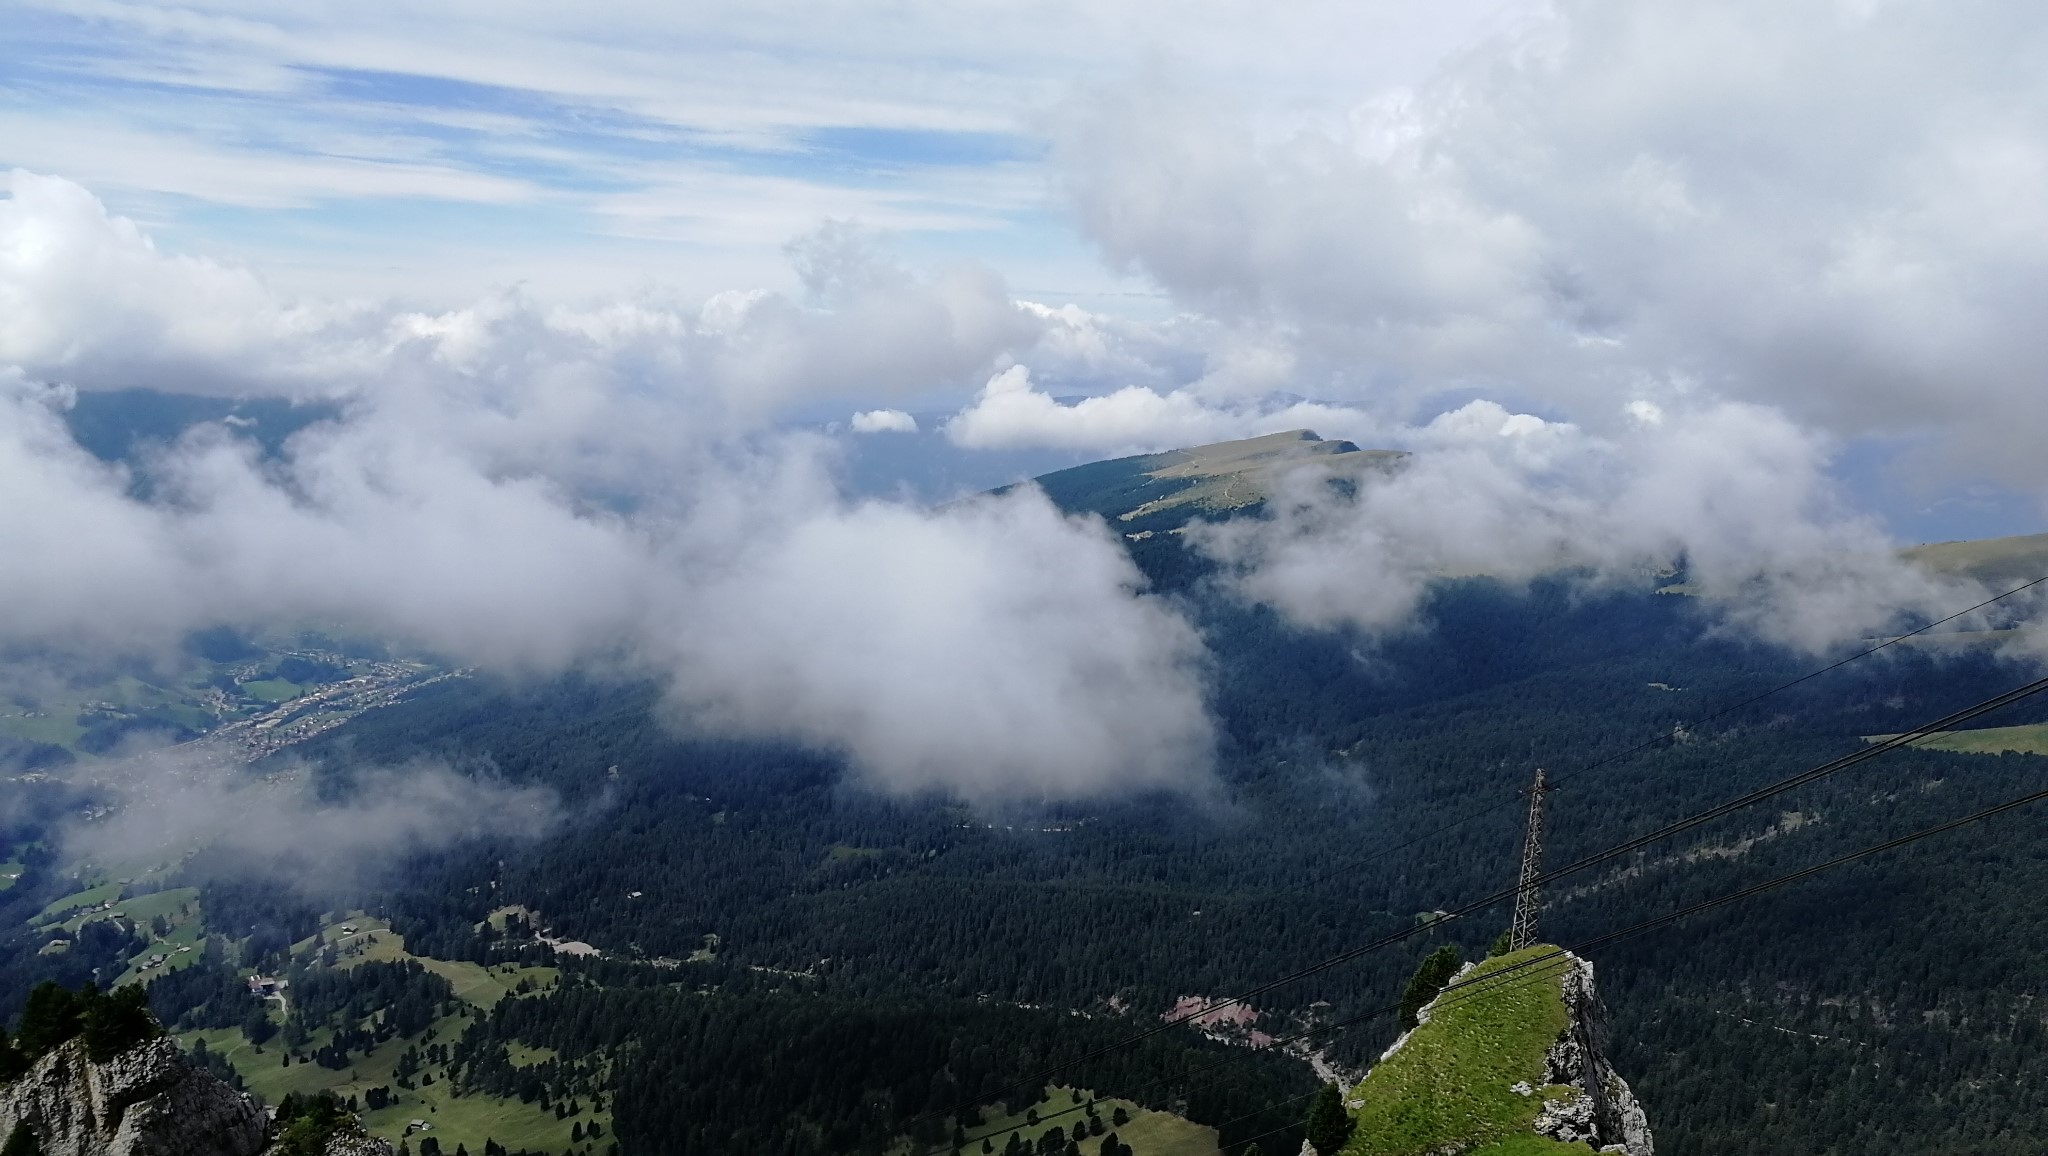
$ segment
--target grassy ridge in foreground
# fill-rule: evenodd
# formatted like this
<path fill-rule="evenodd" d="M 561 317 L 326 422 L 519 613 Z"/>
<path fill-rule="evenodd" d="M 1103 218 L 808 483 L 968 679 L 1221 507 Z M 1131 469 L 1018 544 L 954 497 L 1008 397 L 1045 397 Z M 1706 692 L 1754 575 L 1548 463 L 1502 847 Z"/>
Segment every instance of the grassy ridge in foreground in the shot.
<path fill-rule="evenodd" d="M 1451 1147 L 1489 1156 L 1538 1156 L 1542 1154 L 1591 1152 L 1586 1146 L 1560 1144 L 1530 1131 L 1542 1101 L 1576 1095 L 1576 1090 L 1558 1086 L 1538 1088 L 1539 1095 L 1524 1096 L 1511 1089 L 1518 1081 L 1536 1085 L 1545 1072 L 1545 1053 L 1569 1023 L 1555 967 L 1538 964 L 1495 987 L 1452 988 L 1434 1005 L 1429 1022 L 1419 1025 L 1396 1054 L 1376 1066 L 1347 1098 L 1364 1104 L 1353 1112 L 1355 1130 L 1345 1156 L 1407 1156 Z M 1484 961 L 1459 981 L 1482 980 L 1506 967 L 1557 950 L 1540 945 Z"/>

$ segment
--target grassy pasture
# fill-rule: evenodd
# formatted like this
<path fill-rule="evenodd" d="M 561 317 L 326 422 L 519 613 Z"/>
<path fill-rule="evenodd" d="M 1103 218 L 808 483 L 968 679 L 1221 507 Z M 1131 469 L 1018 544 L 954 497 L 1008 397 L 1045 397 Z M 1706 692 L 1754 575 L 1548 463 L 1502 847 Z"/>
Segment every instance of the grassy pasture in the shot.
<path fill-rule="evenodd" d="M 1217 1131 L 1167 1113 L 1145 1109 L 1128 1100 L 1108 1098 L 1097 1101 L 1096 1108 L 1105 1125 L 1104 1138 L 1112 1131 L 1139 1156 L 1218 1156 Z M 1087 1117 L 1072 1100 L 1071 1089 L 1058 1087 L 1048 1090 L 1047 1098 L 1035 1105 L 1022 1105 L 1016 1113 L 1007 1112 L 1007 1105 L 996 1105 L 983 1110 L 983 1124 L 966 1130 L 971 1138 L 989 1137 L 997 1154 L 1003 1152 L 1014 1132 L 1036 1151 L 1036 1143 L 1047 1130 L 1056 1126 L 1070 1132 L 1076 1122 L 1086 1123 Z M 1079 1145 L 1083 1156 L 1099 1156 L 1102 1137 L 1091 1136 Z M 1131 1116 L 1128 1125 L 1111 1126 L 1114 1111 L 1120 1107 Z M 906 1139 L 892 1150 L 892 1156 L 907 1156 L 915 1149 Z M 1027 1113 L 1034 1108 L 1042 1119 L 1038 1124 L 1029 1124 Z M 965 1151 L 972 1153 L 982 1150 L 978 1138 Z M 1082 1091 L 1084 1102 L 1089 1093 Z"/>
<path fill-rule="evenodd" d="M 240 685 L 241 692 L 251 698 L 270 703 L 279 703 L 295 699 L 305 692 L 299 685 L 280 679 L 267 679 L 244 683 Z"/>
<path fill-rule="evenodd" d="M 1920 748 L 1965 753 L 1992 754 L 2011 753 L 2048 755 L 2048 724 L 2029 724 L 2019 726 L 1984 728 L 1953 731 L 1928 736 L 1911 744 Z M 1883 742 L 1895 737 L 1891 735 L 1865 736 L 1868 742 Z"/>
<path fill-rule="evenodd" d="M 424 1135 L 437 1137 L 448 1155 L 460 1144 L 477 1156 L 487 1138 L 511 1148 L 558 1152 L 570 1149 L 572 1123 L 598 1121 L 606 1127 L 607 1139 L 596 1145 L 599 1151 L 610 1141 L 610 1113 L 593 1113 L 585 1103 L 581 1115 L 567 1121 L 517 1099 L 475 1095 L 455 1096 L 440 1067 L 428 1066 L 436 1082 L 413 1089 L 397 1087 L 394 1072 L 402 1052 L 431 1035 L 435 1043 L 456 1040 L 469 1022 L 465 1014 L 441 1018 L 420 1036 L 385 1042 L 344 1070 L 333 1071 L 308 1062 L 283 1066 L 281 1045 L 277 1040 L 259 1050 L 248 1043 L 237 1028 L 182 1033 L 180 1040 L 188 1049 L 195 1038 L 205 1038 L 209 1049 L 229 1059 L 250 1090 L 273 1104 L 289 1093 L 333 1092 L 345 1099 L 353 1095 L 360 1103 L 370 1087 L 389 1087 L 398 1098 L 396 1103 L 361 1116 L 371 1134 L 397 1144 L 411 1119 L 427 1120 L 432 1126 Z M 316 1033 L 309 1049 L 325 1043 L 328 1032 Z"/>
<path fill-rule="evenodd" d="M 586 1102 L 577 1117 L 561 1120 L 534 1104 L 484 1095 L 456 1096 L 443 1068 L 426 1066 L 436 1082 L 407 1090 L 396 1086 L 394 1070 L 406 1048 L 424 1042 L 452 1042 L 466 1030 L 476 1009 L 488 1009 L 524 980 L 537 990 L 553 985 L 560 972 L 550 967 L 485 967 L 476 963 L 412 956 L 386 921 L 357 912 L 331 919 L 319 932 L 293 946 L 296 953 L 330 943 L 341 953 L 336 966 L 347 968 L 374 961 L 416 960 L 426 969 L 449 980 L 454 992 L 469 1008 L 438 1020 L 418 1036 L 388 1041 L 356 1059 L 350 1068 L 335 1072 L 311 1063 L 282 1064 L 281 1040 L 260 1048 L 249 1044 L 238 1028 L 182 1033 L 179 1039 L 189 1048 L 193 1039 L 204 1038 L 210 1049 L 230 1060 L 252 1091 L 273 1104 L 287 1093 L 327 1091 L 361 1102 L 370 1087 L 388 1087 L 399 1098 L 394 1105 L 361 1114 L 371 1134 L 398 1144 L 410 1120 L 427 1120 L 432 1128 L 411 1138 L 415 1152 L 421 1135 L 439 1138 L 444 1153 L 452 1154 L 460 1144 L 476 1156 L 489 1138 L 513 1150 L 568 1152 L 573 1123 L 602 1122 L 607 1138 L 587 1143 L 599 1153 L 610 1143 L 610 1113 L 593 1113 Z M 524 1066 L 550 1057 L 546 1050 L 518 1047 L 510 1052 L 514 1064 Z M 309 1053 L 328 1042 L 332 1032 L 322 1028 L 302 1050 Z"/>
<path fill-rule="evenodd" d="M 489 967 L 469 961 L 450 961 L 412 955 L 406 950 L 402 936 L 390 930 L 388 922 L 358 912 L 329 922 L 316 936 L 294 945 L 294 952 L 305 951 L 318 939 L 322 944 L 335 944 L 341 953 L 336 965 L 346 968 L 374 961 L 394 962 L 413 958 L 429 971 L 449 981 L 457 997 L 474 1006 L 488 1009 L 526 980 L 535 991 L 553 986 L 560 973 L 556 967 L 496 965 Z M 354 936 L 340 930 L 344 924 L 356 927 Z"/>

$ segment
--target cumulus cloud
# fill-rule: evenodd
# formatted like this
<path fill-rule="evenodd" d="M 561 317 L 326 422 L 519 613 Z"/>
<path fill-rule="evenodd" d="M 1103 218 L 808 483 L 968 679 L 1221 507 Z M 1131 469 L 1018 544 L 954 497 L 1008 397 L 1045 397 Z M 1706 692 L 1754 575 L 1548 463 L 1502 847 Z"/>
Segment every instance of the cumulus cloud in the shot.
<path fill-rule="evenodd" d="M 566 397 L 598 391 L 668 408 L 676 418 L 744 426 L 773 418 L 789 405 L 822 397 L 909 394 L 976 381 L 1006 357 L 1031 347 L 1044 327 L 1041 316 L 1014 303 L 1000 277 L 983 267 L 961 263 L 921 276 L 893 261 L 871 236 L 844 222 L 829 222 L 789 247 L 809 300 L 763 290 L 727 292 L 697 304 L 644 296 L 575 307 L 539 303 L 514 292 L 443 312 L 408 310 L 386 302 L 287 302 L 249 269 L 162 251 L 134 222 L 111 214 L 89 191 L 61 178 L 13 170 L 0 209 L 0 361 L 35 377 L 92 389 L 144 385 L 196 393 L 355 396 L 408 377 Z"/>
<path fill-rule="evenodd" d="M 1839 435 L 1936 431 L 1953 467 L 2037 488 L 2048 486 L 2048 463 L 2031 434 L 2048 422 L 2048 397 L 2035 380 L 2048 346 L 2032 306 L 2048 292 L 2048 232 L 2038 188 L 2048 161 L 2048 91 L 2033 64 L 2048 43 L 2048 13 L 2023 4 L 1961 3 L 1638 5 L 1579 0 L 1454 62 L 1431 81 L 1397 95 L 1364 94 L 1346 116 L 1280 123 L 1217 94 L 1150 77 L 1113 100 L 1089 98 L 1062 131 L 1061 171 L 1081 223 L 1111 259 L 1151 275 L 1184 307 L 1268 332 L 1294 350 L 1312 392 L 1398 414 L 1447 389 L 1510 390 L 1605 427 L 1630 396 L 1669 402 L 1713 396 L 1768 404 Z"/>
<path fill-rule="evenodd" d="M 1591 571 L 1596 578 L 1635 580 L 1678 572 L 1691 592 L 1714 603 L 1731 623 L 1787 645 L 1815 651 L 1892 628 L 1903 612 L 1946 614 L 1983 596 L 1972 583 L 1939 578 L 1905 563 L 1877 524 L 1847 508 L 1825 471 L 1826 445 L 1773 411 L 1741 403 L 1716 403 L 1676 412 L 1640 404 L 1632 426 L 1609 438 L 1481 401 L 1441 415 L 1409 438 L 1417 452 L 1393 475 L 1336 491 L 1306 473 L 1291 479 L 1265 517 L 1196 528 L 1198 547 L 1226 564 L 1229 584 L 1243 597 L 1270 604 L 1307 625 L 1386 629 L 1409 623 L 1429 583 L 1444 576 L 1485 574 L 1516 582 L 1564 570 Z"/>
<path fill-rule="evenodd" d="M 492 668 L 545 673 L 590 663 L 662 681 L 673 714 L 692 725 L 788 736 L 842 752 L 876 785 L 998 799 L 1200 783 L 1211 752 L 1199 639 L 1171 605 L 1152 595 L 1104 529 L 1061 516 L 1028 488 L 933 510 L 848 501 L 835 489 L 823 440 L 762 430 L 796 402 L 921 396 L 939 383 L 987 383 L 945 429 L 957 446 L 1135 452 L 1301 427 L 1420 451 L 1411 469 L 1349 497 L 1302 488 L 1281 497 L 1270 520 L 1197 532 L 1243 592 L 1311 623 L 1385 626 L 1408 614 L 1431 576 L 1480 570 L 1520 578 L 1564 565 L 1612 572 L 1684 559 L 1690 580 L 1772 637 L 1818 646 L 1931 596 L 1928 583 L 1895 566 L 1877 530 L 1838 507 L 1822 473 L 1826 445 L 1770 409 L 1660 391 L 1647 376 L 1611 429 L 1565 425 L 1475 402 L 1413 431 L 1358 407 L 1301 402 L 1275 393 L 1301 372 L 1308 313 L 1273 290 L 1242 318 L 1134 324 L 1076 309 L 1019 305 L 987 270 L 909 271 L 856 228 L 831 223 L 790 247 L 804 297 L 744 289 L 685 306 L 644 296 L 567 309 L 507 294 L 454 310 L 283 302 L 245 269 L 159 252 L 144 233 L 66 182 L 16 172 L 0 213 L 0 365 L 0 532 L 0 642 L 104 652 L 166 647 L 194 626 L 338 620 Z M 108 466 L 78 448 L 60 420 L 69 389 L 137 384 L 334 396 L 339 409 L 266 459 L 223 426 L 200 426 L 141 461 Z M 1496 274 L 1452 263 L 1413 316 L 1426 328 L 1448 312 L 1492 317 L 1479 286 Z M 1074 402 L 1057 398 L 1030 377 L 1043 364 L 1057 381 L 1130 371 L 1122 388 Z M 1222 312 L 1251 267 L 1238 263 L 1208 299 Z M 864 410 L 871 430 L 902 425 L 901 410 Z"/>
<path fill-rule="evenodd" d="M 1107 789 L 1196 786 L 1209 758 L 1209 725 L 1199 688 L 1202 645 L 1191 627 L 1163 603 L 1137 596 L 1142 577 L 1100 522 L 1064 518 L 1033 488 L 1003 498 L 969 501 L 934 514 L 874 502 L 778 525 L 737 542 L 691 584 L 691 612 L 670 638 L 680 652 L 672 694 L 698 723 L 787 732 L 848 751 L 886 787 L 906 790 L 949 788 L 979 797 L 1083 796 Z"/>
<path fill-rule="evenodd" d="M 0 600 L 10 606 L 0 640 L 112 649 L 170 645 L 181 632 L 212 622 L 346 621 L 472 662 L 543 673 L 593 661 L 670 681 L 677 706 L 711 721 L 842 749 L 885 786 L 953 787 L 969 794 L 1079 793 L 1200 776 L 1208 739 L 1193 633 L 1173 612 L 1140 591 L 1137 574 L 1097 527 L 1060 518 L 1032 491 L 934 510 L 843 503 L 803 442 L 700 463 L 632 515 L 613 512 L 537 475 L 494 476 L 446 430 L 422 431 L 375 411 L 300 435 L 285 462 L 263 462 L 217 428 L 189 436 L 157 462 L 158 502 L 130 496 L 122 472 L 95 462 L 69 441 L 43 396 L 17 383 L 0 426 L 0 478 L 22 499 L 0 510 L 0 537 L 25 547 L 0 557 Z"/>
<path fill-rule="evenodd" d="M 589 662 L 667 682 L 678 714 L 843 751 L 879 785 L 989 797 L 1070 794 L 1199 781 L 1209 749 L 1197 640 L 1095 527 L 1061 518 L 1030 492 L 932 510 L 846 503 L 833 486 L 823 440 L 761 433 L 756 422 L 807 389 L 856 390 L 875 378 L 901 389 L 988 359 L 994 346 L 1035 330 L 994 282 L 967 270 L 959 292 L 893 265 L 858 232 L 831 226 L 796 246 L 810 300 L 747 292 L 714 299 L 690 316 L 631 300 L 565 313 L 507 296 L 441 314 L 368 306 L 317 314 L 278 309 L 253 275 L 157 252 L 143 233 L 64 182 L 15 174 L 0 280 L 18 306 L 0 354 L 19 365 L 0 377 L 0 595 L 0 642 L 103 654 L 166 649 L 196 626 L 341 620 L 466 662 L 542 674 Z M 222 425 L 199 426 L 143 460 L 108 466 L 72 442 L 61 416 L 75 386 L 129 384 L 112 366 L 223 368 L 246 354 L 260 377 L 341 397 L 340 415 L 305 428 L 270 459 Z M 101 280 L 145 283 L 96 318 L 82 304 Z M 81 273 L 44 250 L 101 256 Z M 82 287 L 54 301 L 40 291 L 70 279 Z"/>
<path fill-rule="evenodd" d="M 1290 429 L 1314 428 L 1328 437 L 1364 436 L 1377 424 L 1358 410 L 1296 400 L 1213 403 L 1194 388 L 1160 391 L 1134 384 L 1105 395 L 1062 401 L 1034 387 L 1028 368 L 1018 364 L 991 377 L 971 404 L 948 420 L 945 435 L 957 445 L 979 449 L 1042 447 L 1096 451 L 1108 455 L 1147 452 L 1248 437 Z"/>
<path fill-rule="evenodd" d="M 850 427 L 854 433 L 897 432 L 914 433 L 919 429 L 916 419 L 907 412 L 891 409 L 877 409 L 857 413 L 851 418 Z"/>

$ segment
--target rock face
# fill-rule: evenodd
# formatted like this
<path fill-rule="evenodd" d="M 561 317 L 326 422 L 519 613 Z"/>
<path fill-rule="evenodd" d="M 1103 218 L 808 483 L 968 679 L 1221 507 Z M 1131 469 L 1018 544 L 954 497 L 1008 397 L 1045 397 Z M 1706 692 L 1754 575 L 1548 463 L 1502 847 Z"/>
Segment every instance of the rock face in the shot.
<path fill-rule="evenodd" d="M 1579 1094 L 1570 1098 L 1546 1100 L 1535 1122 L 1535 1131 L 1562 1142 L 1584 1142 L 1603 1152 L 1622 1152 L 1630 1156 L 1653 1156 L 1653 1139 L 1644 1111 L 1625 1082 L 1605 1058 L 1606 1013 L 1594 986 L 1592 963 L 1570 955 L 1573 966 L 1562 975 L 1562 993 L 1569 1019 L 1565 1033 L 1547 1050 L 1545 1084 L 1569 1086 Z"/>
<path fill-rule="evenodd" d="M 270 1119 L 253 1100 L 188 1062 L 172 1039 L 158 1036 L 102 1063 L 91 1063 L 77 1038 L 52 1050 L 16 1081 L 0 1086 L 0 1143 L 25 1122 L 37 1136 L 43 1156 L 263 1156 L 270 1151 Z M 326 1141 L 323 1156 L 390 1156 L 391 1147 L 358 1131 L 345 1130 Z"/>
<path fill-rule="evenodd" d="M 42 1057 L 27 1074 L 0 1089 L 0 1140 L 24 1122 L 36 1133 L 44 1156 L 255 1156 L 266 1147 L 267 1118 L 252 1100 L 186 1062 L 173 1039 L 158 1037 L 100 1064 L 88 1061 L 82 1040 L 72 1040 Z"/>

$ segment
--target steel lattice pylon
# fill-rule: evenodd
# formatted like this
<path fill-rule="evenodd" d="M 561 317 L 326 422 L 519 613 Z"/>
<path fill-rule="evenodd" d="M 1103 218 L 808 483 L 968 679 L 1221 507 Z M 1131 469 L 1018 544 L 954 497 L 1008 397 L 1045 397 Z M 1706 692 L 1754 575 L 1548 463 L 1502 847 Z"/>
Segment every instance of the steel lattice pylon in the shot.
<path fill-rule="evenodd" d="M 1545 796 L 1552 788 L 1547 784 L 1544 771 L 1539 767 L 1529 790 L 1530 802 L 1518 887 L 1509 939 L 1510 950 L 1519 950 L 1537 942 L 1537 928 L 1540 899 L 1537 883 L 1542 871 Z"/>

